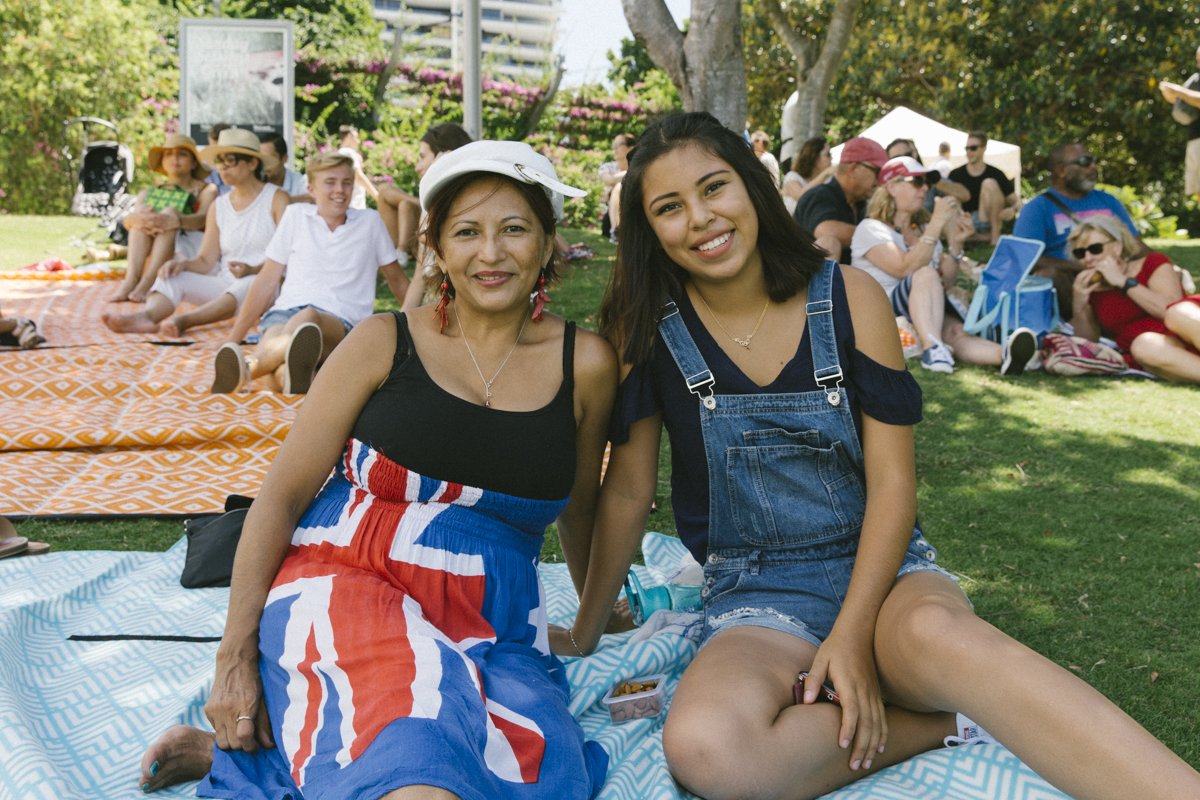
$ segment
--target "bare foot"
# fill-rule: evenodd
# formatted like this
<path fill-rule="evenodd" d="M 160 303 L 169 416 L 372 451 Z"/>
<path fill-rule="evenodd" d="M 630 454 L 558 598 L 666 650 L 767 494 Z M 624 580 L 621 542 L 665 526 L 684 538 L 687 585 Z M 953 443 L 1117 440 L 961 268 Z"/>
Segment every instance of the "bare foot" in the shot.
<path fill-rule="evenodd" d="M 160 324 L 159 330 L 164 336 L 172 338 L 180 338 L 188 326 L 181 324 L 179 316 L 173 316 L 168 318 Z"/>
<path fill-rule="evenodd" d="M 145 302 L 147 294 L 146 290 L 138 288 L 136 288 L 129 293 L 128 300 L 135 303 L 141 303 Z"/>
<path fill-rule="evenodd" d="M 129 332 L 150 333 L 157 332 L 159 328 L 159 323 L 151 319 L 146 311 L 129 314 L 116 314 L 108 312 L 102 313 L 101 319 L 108 328 L 116 332 Z"/>
<path fill-rule="evenodd" d="M 130 293 L 132 289 L 123 285 L 118 290 L 116 294 L 109 298 L 108 302 L 124 302 L 129 300 Z"/>
<path fill-rule="evenodd" d="M 191 727 L 178 725 L 169 729 L 151 744 L 141 759 L 139 784 L 142 792 L 151 792 L 182 782 L 201 779 L 211 770 L 215 739 L 213 734 Z"/>

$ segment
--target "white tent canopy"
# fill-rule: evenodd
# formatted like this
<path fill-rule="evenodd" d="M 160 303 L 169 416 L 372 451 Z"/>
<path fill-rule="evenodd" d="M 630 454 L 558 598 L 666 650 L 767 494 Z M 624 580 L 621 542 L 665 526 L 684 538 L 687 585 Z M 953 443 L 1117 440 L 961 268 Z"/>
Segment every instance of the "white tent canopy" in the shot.
<path fill-rule="evenodd" d="M 956 167 L 966 162 L 966 146 L 968 133 L 949 127 L 902 106 L 894 109 L 858 135 L 874 140 L 884 147 L 899 137 L 914 140 L 923 163 L 930 167 L 938 161 L 938 145 L 944 141 L 950 145 L 950 163 Z M 1020 148 L 1016 145 L 989 138 L 985 155 L 985 162 L 996 166 L 1018 185 L 1021 172 Z M 842 144 L 830 149 L 833 161 L 839 163 Z"/>

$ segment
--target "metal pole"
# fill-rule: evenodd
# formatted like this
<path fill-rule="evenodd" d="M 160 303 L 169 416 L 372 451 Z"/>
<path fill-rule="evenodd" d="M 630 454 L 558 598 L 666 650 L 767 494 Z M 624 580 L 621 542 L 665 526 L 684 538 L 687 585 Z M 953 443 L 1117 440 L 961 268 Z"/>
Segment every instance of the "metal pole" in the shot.
<path fill-rule="evenodd" d="M 481 0 L 466 0 L 463 21 L 464 47 L 463 80 L 464 129 L 475 139 L 479 139 L 482 134 L 481 96 L 482 92 L 481 65 Z"/>

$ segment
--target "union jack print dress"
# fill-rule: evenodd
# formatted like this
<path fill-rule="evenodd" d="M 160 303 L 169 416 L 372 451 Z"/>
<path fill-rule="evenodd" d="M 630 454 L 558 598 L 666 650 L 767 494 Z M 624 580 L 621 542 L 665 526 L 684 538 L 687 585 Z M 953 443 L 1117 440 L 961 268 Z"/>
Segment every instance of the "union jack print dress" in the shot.
<path fill-rule="evenodd" d="M 226 798 L 348 798 L 370 800 L 402 786 L 427 785 L 443 788 L 466 800 L 595 797 L 604 779 L 608 758 L 596 742 L 587 742 L 568 709 L 569 689 L 561 663 L 549 652 L 544 599 L 536 567 L 545 527 L 559 515 L 567 500 L 535 500 L 431 479 L 409 470 L 359 440 L 349 440 L 339 466 L 303 516 L 267 600 L 260 626 L 260 667 L 276 748 L 252 754 L 216 750 L 212 771 L 200 786 L 199 795 Z"/>

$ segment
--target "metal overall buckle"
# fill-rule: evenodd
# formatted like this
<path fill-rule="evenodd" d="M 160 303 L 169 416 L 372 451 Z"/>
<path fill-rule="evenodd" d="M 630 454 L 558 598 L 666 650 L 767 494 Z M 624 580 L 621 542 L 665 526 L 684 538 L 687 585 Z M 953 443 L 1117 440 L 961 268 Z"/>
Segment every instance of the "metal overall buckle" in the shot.
<path fill-rule="evenodd" d="M 700 373 L 687 378 L 686 383 L 689 391 L 697 396 L 706 409 L 711 410 L 715 409 L 717 404 L 714 395 L 713 388 L 716 383 L 711 371 L 705 370 Z"/>

